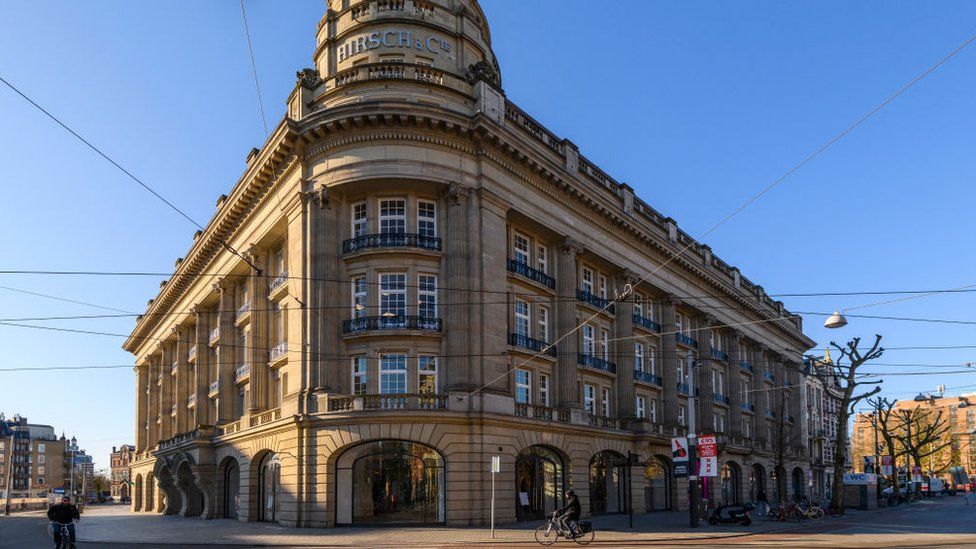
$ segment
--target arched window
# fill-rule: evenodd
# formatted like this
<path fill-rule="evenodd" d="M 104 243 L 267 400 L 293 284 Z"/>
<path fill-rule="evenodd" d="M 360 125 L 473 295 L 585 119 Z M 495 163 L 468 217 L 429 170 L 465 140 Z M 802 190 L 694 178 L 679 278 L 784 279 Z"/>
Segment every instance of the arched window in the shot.
<path fill-rule="evenodd" d="M 536 445 L 525 449 L 516 458 L 516 515 L 518 521 L 536 520 L 561 507 L 564 488 L 564 470 L 563 461 L 557 453 L 548 447 Z"/>
<path fill-rule="evenodd" d="M 146 483 L 145 492 L 146 494 L 144 508 L 147 511 L 154 511 L 156 506 L 155 485 L 155 479 L 152 473 L 148 473 L 146 477 Z"/>
<path fill-rule="evenodd" d="M 662 456 L 653 456 L 648 462 L 645 472 L 645 503 L 647 511 L 663 511 L 672 509 L 673 493 L 672 487 L 673 479 L 670 462 Z"/>
<path fill-rule="evenodd" d="M 627 511 L 624 499 L 625 493 L 625 470 L 626 458 L 617 452 L 603 451 L 595 455 L 590 461 L 590 481 L 589 486 L 590 510 L 593 515 L 604 514 L 621 513 Z"/>
<path fill-rule="evenodd" d="M 722 501 L 723 505 L 741 504 L 739 492 L 739 481 L 740 475 L 738 465 L 732 462 L 726 462 L 723 466 L 721 472 L 721 479 Z"/>
<path fill-rule="evenodd" d="M 279 505 L 280 473 L 280 459 L 276 453 L 267 453 L 261 461 L 259 468 L 258 480 L 259 494 L 259 520 L 265 522 L 277 522 Z"/>
<path fill-rule="evenodd" d="M 143 496 L 143 479 L 141 474 L 135 476 L 135 480 L 133 486 L 133 511 L 141 511 L 145 509 L 145 502 Z"/>

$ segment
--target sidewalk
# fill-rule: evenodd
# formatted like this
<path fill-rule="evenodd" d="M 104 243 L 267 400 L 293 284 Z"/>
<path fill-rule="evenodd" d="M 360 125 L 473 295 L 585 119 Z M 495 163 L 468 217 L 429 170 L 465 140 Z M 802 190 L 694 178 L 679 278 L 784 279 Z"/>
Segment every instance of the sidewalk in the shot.
<path fill-rule="evenodd" d="M 509 542 L 534 542 L 534 532 L 540 522 L 523 523 L 496 528 L 496 537 L 492 539 L 488 528 L 431 527 L 427 528 L 371 528 L 367 527 L 315 528 L 292 528 L 263 523 L 248 523 L 229 520 L 206 520 L 130 512 L 124 507 L 92 507 L 85 513 L 77 535 L 80 541 L 109 543 L 138 542 L 168 545 L 211 544 L 235 544 L 265 546 L 311 547 L 422 547 L 435 545 L 504 543 Z M 597 532 L 596 541 L 646 541 L 719 540 L 764 533 L 786 531 L 807 526 L 812 523 L 772 522 L 760 518 L 750 526 L 732 525 L 703 526 L 697 529 L 689 528 L 687 512 L 661 512 L 634 516 L 634 529 L 629 528 L 627 515 L 593 517 L 592 521 Z M 831 522 L 846 519 L 842 517 L 823 519 Z"/>

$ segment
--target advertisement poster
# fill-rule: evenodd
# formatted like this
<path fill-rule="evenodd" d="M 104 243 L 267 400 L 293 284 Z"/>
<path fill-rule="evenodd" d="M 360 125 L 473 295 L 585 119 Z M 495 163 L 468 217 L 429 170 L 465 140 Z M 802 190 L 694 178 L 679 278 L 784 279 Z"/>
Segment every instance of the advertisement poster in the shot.
<path fill-rule="evenodd" d="M 717 447 L 716 440 L 714 435 L 704 435 L 699 438 L 698 452 L 699 458 L 699 476 L 710 477 L 718 477 L 717 454 Z"/>
<path fill-rule="evenodd" d="M 893 475 L 893 468 L 891 456 L 881 456 L 881 465 L 882 463 L 881 472 L 884 475 Z"/>
<path fill-rule="evenodd" d="M 686 437 L 676 437 L 671 439 L 672 459 L 674 463 L 674 477 L 687 477 L 689 473 L 688 462 L 689 455 L 688 452 L 688 443 Z"/>

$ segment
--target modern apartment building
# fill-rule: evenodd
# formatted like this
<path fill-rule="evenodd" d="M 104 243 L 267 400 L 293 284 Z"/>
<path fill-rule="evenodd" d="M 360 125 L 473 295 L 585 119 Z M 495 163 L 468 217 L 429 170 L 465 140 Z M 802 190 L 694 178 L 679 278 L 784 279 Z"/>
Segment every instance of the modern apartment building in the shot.
<path fill-rule="evenodd" d="M 771 500 L 806 492 L 810 467 L 802 354 L 814 344 L 802 332 L 802 322 L 740 272 L 583 156 L 573 142 L 555 135 L 506 97 L 484 14 L 475 0 L 331 0 L 319 25 L 313 67 L 300 71 L 286 113 L 264 145 L 248 154 L 246 170 L 163 284 L 123 346 L 135 356 L 136 452 L 131 462 L 133 510 L 311 526 L 394 523 L 472 525 L 488 523 L 491 457 L 500 456 L 496 510 L 499 523 L 538 518 L 555 507 L 570 487 L 579 493 L 585 514 L 685 508 L 687 482 L 674 476 L 669 438 L 687 433 L 693 389 L 699 433 L 717 433 L 721 475 L 704 482 L 705 496 L 715 501 L 747 501 L 763 490 Z"/>
<path fill-rule="evenodd" d="M 0 413 L 0 422 L 5 426 L 2 430 L 5 436 L 0 436 L 0 501 L 4 501 L 10 489 L 11 505 L 16 508 L 25 507 L 41 507 L 46 505 L 53 490 L 63 488 L 65 476 L 65 450 L 67 442 L 62 435 L 59 439 L 52 426 L 27 423 L 27 418 L 17 415 L 8 421 Z"/>
<path fill-rule="evenodd" d="M 123 444 L 120 448 L 113 447 L 110 456 L 110 495 L 116 502 L 126 502 L 130 501 L 130 492 L 131 488 L 129 464 L 135 451 L 135 446 L 128 444 Z"/>

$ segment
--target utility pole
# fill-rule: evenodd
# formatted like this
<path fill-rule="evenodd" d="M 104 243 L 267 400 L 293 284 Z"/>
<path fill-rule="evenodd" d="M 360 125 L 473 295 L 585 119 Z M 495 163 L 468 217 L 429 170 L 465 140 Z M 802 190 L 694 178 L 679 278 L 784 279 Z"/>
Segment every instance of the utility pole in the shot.
<path fill-rule="evenodd" d="M 875 459 L 873 469 L 876 474 L 880 473 L 880 454 L 878 434 L 879 426 L 881 419 L 880 403 L 875 401 L 875 413 L 874 411 L 875 418 L 874 427 L 874 441 Z"/>
<path fill-rule="evenodd" d="M 5 453 L 7 464 L 7 469 L 5 477 L 5 496 L 4 515 L 9 517 L 10 511 L 10 505 L 12 486 L 13 451 L 14 443 L 14 431 L 11 429 L 9 440 L 9 448 Z"/>
<path fill-rule="evenodd" d="M 701 496 L 698 473 L 697 452 L 697 436 L 695 424 L 695 399 L 694 368 L 696 361 L 692 360 L 689 364 L 688 381 L 689 393 L 688 400 L 689 414 L 688 412 L 689 423 L 688 432 L 689 469 L 690 513 L 690 527 L 697 528 L 700 524 L 699 511 Z"/>

